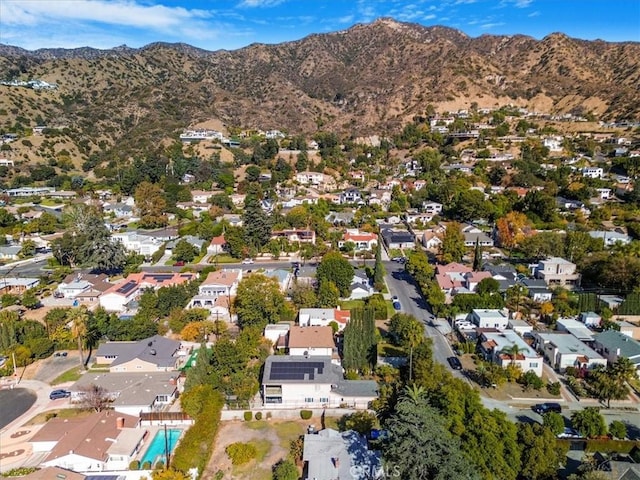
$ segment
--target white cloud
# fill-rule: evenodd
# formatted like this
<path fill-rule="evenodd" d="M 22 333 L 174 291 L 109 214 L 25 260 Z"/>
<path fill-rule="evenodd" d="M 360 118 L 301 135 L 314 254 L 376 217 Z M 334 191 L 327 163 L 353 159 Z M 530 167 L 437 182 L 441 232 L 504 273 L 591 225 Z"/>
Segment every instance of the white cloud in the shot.
<path fill-rule="evenodd" d="M 480 25 L 479 29 L 487 30 L 500 26 L 505 25 L 505 23 L 503 22 L 495 22 L 493 23 L 487 23 Z"/>
<path fill-rule="evenodd" d="M 535 11 L 533 12 L 529 14 L 528 13 L 528 17 L 535 17 L 540 16 L 541 13 L 539 11 Z"/>
<path fill-rule="evenodd" d="M 501 0 L 499 6 L 500 7 L 505 7 L 514 6 L 517 8 L 526 8 L 530 6 L 533 2 L 533 0 Z"/>
<path fill-rule="evenodd" d="M 336 19 L 337 22 L 341 24 L 348 24 L 353 23 L 354 19 L 354 15 L 346 15 Z"/>
<path fill-rule="evenodd" d="M 242 0 L 238 6 L 240 7 L 253 8 L 262 8 L 273 7 L 278 5 L 282 3 L 287 0 Z"/>
<path fill-rule="evenodd" d="M 133 1 L 79 0 L 36 1 L 28 2 L 21 2 L 9 0 L 3 0 L 0 4 L 0 15 L 4 25 L 20 25 L 33 26 L 43 24 L 53 21 L 84 21 L 140 28 L 151 28 L 161 30 L 172 28 L 186 21 L 210 18 L 214 12 L 196 9 L 190 10 L 180 7 L 169 7 L 162 5 L 142 5 Z"/>

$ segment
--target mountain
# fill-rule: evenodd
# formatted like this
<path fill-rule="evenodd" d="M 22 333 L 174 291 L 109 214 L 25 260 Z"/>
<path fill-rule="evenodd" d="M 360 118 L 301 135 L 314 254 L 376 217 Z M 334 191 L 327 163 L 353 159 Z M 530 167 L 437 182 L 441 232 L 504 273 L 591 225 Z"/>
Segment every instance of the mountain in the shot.
<path fill-rule="evenodd" d="M 444 27 L 428 27 L 382 18 L 370 24 L 361 24 L 344 31 L 311 35 L 301 40 L 273 45 L 255 44 L 238 50 L 209 52 L 184 44 L 156 43 L 137 49 L 121 46 L 108 51 L 89 48 L 27 50 L 0 44 L 0 70 L 6 78 L 39 79 L 58 84 L 58 90 L 40 91 L 0 85 L 0 118 L 4 125 L 45 123 L 64 126 L 75 152 L 85 158 L 91 153 L 109 152 L 114 145 L 125 156 L 157 145 L 190 124 L 214 118 L 230 125 L 311 133 L 323 128 L 354 135 L 393 133 L 414 116 L 424 113 L 429 103 L 440 110 L 467 108 L 474 102 L 482 108 L 512 103 L 540 111 L 594 113 L 604 118 L 638 118 L 640 111 L 640 44 L 576 40 L 559 33 L 537 40 L 523 35 L 467 37 L 463 32 Z"/>

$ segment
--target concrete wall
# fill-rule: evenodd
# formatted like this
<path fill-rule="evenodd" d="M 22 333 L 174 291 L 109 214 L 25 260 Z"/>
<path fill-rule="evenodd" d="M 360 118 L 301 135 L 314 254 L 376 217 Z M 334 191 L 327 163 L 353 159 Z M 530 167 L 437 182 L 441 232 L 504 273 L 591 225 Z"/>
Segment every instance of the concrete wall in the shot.
<path fill-rule="evenodd" d="M 255 417 L 255 412 L 261 412 L 263 420 L 267 420 L 267 412 L 271 413 L 271 418 L 275 419 L 296 420 L 300 420 L 300 409 L 285 409 L 256 408 L 249 410 L 221 410 L 221 421 L 238 420 L 244 420 L 244 411 L 251 411 Z M 319 422 L 322 414 L 329 417 L 340 417 L 347 414 L 351 414 L 362 410 L 350 409 L 338 409 L 306 409 L 312 411 L 313 415 L 309 422 L 311 424 Z"/>

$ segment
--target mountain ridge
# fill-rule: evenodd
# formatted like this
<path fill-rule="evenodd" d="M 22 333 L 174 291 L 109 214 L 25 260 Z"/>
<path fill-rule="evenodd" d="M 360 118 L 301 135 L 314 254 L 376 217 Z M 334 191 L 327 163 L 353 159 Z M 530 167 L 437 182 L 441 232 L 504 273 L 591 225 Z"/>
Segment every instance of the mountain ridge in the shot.
<path fill-rule="evenodd" d="M 140 48 L 122 46 L 107 50 L 88 48 L 27 50 L 0 44 L 0 69 L 14 78 L 26 79 L 37 78 L 59 85 L 58 90 L 39 94 L 2 95 L 0 107 L 12 123 L 18 115 L 32 120 L 37 114 L 47 122 L 63 117 L 78 130 L 78 137 L 90 144 L 81 155 L 95 153 L 100 140 L 108 145 L 139 144 L 141 149 L 176 136 L 181 128 L 216 117 L 230 125 L 313 134 L 319 129 L 329 129 L 347 135 L 392 134 L 417 115 L 423 115 L 429 104 L 442 111 L 469 107 L 472 103 L 487 107 L 512 104 L 550 113 L 592 113 L 604 119 L 639 117 L 640 109 L 640 43 L 578 40 L 556 32 L 540 40 L 524 35 L 470 37 L 451 27 L 421 25 L 382 18 L 368 24 L 358 24 L 346 30 L 308 35 L 302 39 L 278 44 L 254 44 L 235 50 L 208 51 L 182 43 L 155 42 Z M 20 104 L 27 106 L 29 115 L 10 113 L 20 109 Z"/>

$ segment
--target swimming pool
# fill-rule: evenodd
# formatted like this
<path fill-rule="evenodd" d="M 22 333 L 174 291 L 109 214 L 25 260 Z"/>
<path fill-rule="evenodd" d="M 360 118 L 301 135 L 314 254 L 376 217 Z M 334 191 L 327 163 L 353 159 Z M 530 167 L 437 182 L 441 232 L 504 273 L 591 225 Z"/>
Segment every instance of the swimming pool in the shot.
<path fill-rule="evenodd" d="M 182 429 L 166 429 L 166 443 L 165 440 L 165 431 L 164 429 L 157 432 L 150 444 L 144 455 L 140 461 L 140 466 L 142 467 L 146 461 L 151 462 L 152 468 L 159 460 L 166 464 L 166 450 L 167 448 L 170 454 L 174 449 L 182 432 Z"/>

